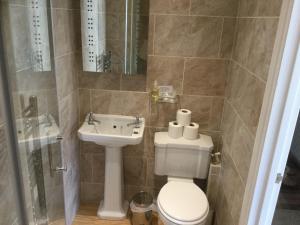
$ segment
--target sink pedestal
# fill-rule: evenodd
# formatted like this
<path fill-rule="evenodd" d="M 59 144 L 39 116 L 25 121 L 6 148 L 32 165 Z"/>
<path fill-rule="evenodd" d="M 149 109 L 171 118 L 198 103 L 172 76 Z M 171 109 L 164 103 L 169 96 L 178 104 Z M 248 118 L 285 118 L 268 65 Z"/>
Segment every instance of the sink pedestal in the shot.
<path fill-rule="evenodd" d="M 122 148 L 120 147 L 113 147 L 105 146 L 105 177 L 104 194 L 104 198 L 101 202 L 97 213 L 98 217 L 105 219 L 109 219 L 114 220 L 122 219 L 126 217 L 128 206 L 128 202 L 124 201 L 123 196 L 124 190 L 123 175 L 123 171 Z"/>

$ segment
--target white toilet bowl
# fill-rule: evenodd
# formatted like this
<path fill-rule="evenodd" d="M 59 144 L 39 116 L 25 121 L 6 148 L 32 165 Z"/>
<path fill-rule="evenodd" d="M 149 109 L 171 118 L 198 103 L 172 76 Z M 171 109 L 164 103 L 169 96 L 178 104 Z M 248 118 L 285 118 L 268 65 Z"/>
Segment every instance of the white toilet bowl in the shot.
<path fill-rule="evenodd" d="M 192 180 L 187 180 L 185 179 L 181 181 L 177 180 L 175 181 L 171 180 L 165 185 L 164 185 L 159 193 L 157 200 L 158 211 L 160 218 L 165 225 L 204 225 L 206 221 L 209 211 L 209 206 L 207 198 L 205 194 L 199 187 L 194 184 Z"/>

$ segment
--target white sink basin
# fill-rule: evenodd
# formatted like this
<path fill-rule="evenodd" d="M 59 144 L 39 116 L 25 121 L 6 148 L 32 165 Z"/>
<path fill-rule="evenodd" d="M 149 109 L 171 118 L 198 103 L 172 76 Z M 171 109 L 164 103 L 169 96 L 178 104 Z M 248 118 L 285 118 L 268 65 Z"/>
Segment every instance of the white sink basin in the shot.
<path fill-rule="evenodd" d="M 138 144 L 142 141 L 145 123 L 144 118 L 140 118 L 140 123 L 136 125 L 127 125 L 135 122 L 136 118 L 131 116 L 108 115 L 100 114 L 93 114 L 93 118 L 99 122 L 95 121 L 92 125 L 88 124 L 88 119 L 89 115 L 87 115 L 85 121 L 82 125 L 78 131 L 79 138 L 84 141 L 93 142 L 97 144 L 102 145 L 114 147 L 122 147 L 128 145 L 134 145 Z"/>
<path fill-rule="evenodd" d="M 89 113 L 84 122 L 78 131 L 79 138 L 84 141 L 93 142 L 99 145 L 105 145 L 105 174 L 104 199 L 100 203 L 97 214 L 102 219 L 116 220 L 125 218 L 127 213 L 128 206 L 128 202 L 124 201 L 123 194 L 124 187 L 123 186 L 123 163 L 121 151 L 123 146 L 130 145 L 135 145 L 141 143 L 143 136 L 145 124 L 145 119 L 128 116 L 115 115 L 93 114 Z"/>
<path fill-rule="evenodd" d="M 44 146 L 58 142 L 57 138 L 60 133 L 57 125 L 55 120 L 52 115 L 48 115 L 48 116 L 44 114 L 36 118 L 26 119 L 16 119 L 16 124 L 18 143 L 21 150 L 24 147 L 29 148 L 30 152 L 38 149 L 36 148 L 43 148 Z"/>

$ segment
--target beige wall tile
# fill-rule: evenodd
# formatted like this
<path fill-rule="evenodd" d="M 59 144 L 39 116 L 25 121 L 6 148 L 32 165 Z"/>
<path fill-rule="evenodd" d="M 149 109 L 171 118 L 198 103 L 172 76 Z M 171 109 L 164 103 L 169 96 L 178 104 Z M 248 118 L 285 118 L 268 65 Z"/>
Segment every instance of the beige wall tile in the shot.
<path fill-rule="evenodd" d="M 78 105 L 77 92 L 73 92 L 61 101 L 59 103 L 59 114 L 60 120 L 59 122 L 61 133 L 64 137 L 64 141 L 65 139 L 67 141 L 70 136 L 72 136 L 72 134 L 77 133 L 78 125 Z"/>
<path fill-rule="evenodd" d="M 238 0 L 226 0 L 228 1 L 220 0 L 191 0 L 191 14 L 194 15 L 198 15 L 219 16 L 232 16 L 232 17 L 236 16 L 238 7 Z"/>
<path fill-rule="evenodd" d="M 151 0 L 150 3 L 150 13 L 153 14 L 172 14 L 183 15 L 187 15 L 189 14 L 190 4 L 190 0 Z"/>
<path fill-rule="evenodd" d="M 184 94 L 196 95 L 219 96 L 223 96 L 224 94 L 227 75 L 227 71 L 228 61 L 224 60 L 197 59 L 187 59 L 185 65 L 183 91 Z"/>
<path fill-rule="evenodd" d="M 250 0 L 252 1 L 246 0 L 240 0 L 239 12 L 239 16 L 267 16 L 279 16 L 282 3 L 282 0 Z"/>
<path fill-rule="evenodd" d="M 92 182 L 97 183 L 104 183 L 105 177 L 105 155 L 100 153 L 101 154 L 93 154 L 92 159 Z"/>
<path fill-rule="evenodd" d="M 57 0 L 53 0 L 51 1 L 52 7 L 53 8 L 58 8 L 75 9 L 80 9 L 80 1 L 68 0 L 63 1 Z"/>
<path fill-rule="evenodd" d="M 149 17 L 149 21 L 148 38 L 148 47 L 147 51 L 148 55 L 152 55 L 154 52 L 154 29 L 155 21 L 155 17 L 154 15 L 150 15 Z"/>
<path fill-rule="evenodd" d="M 64 9 L 52 9 L 53 28 L 54 46 L 54 50 L 55 56 L 60 56 L 75 50 L 79 49 L 81 45 L 80 22 L 80 16 L 79 11 L 68 10 Z"/>
<path fill-rule="evenodd" d="M 150 125 L 153 127 L 167 127 L 170 121 L 172 121 L 176 120 L 176 114 L 178 107 L 176 104 L 163 104 L 159 103 L 155 104 L 151 103 L 150 121 Z"/>
<path fill-rule="evenodd" d="M 252 41 L 250 47 L 247 63 L 247 68 L 252 72 L 256 74 L 261 78 L 266 81 L 267 80 L 270 63 L 276 36 L 278 19 L 255 19 L 255 24 Z"/>
<path fill-rule="evenodd" d="M 76 67 L 76 58 L 75 54 L 69 54 L 64 56 L 56 58 L 55 63 L 56 67 L 55 69 L 57 85 L 58 97 L 60 99 L 62 99 L 67 96 L 78 87 L 78 79 Z"/>
<path fill-rule="evenodd" d="M 126 185 L 145 185 L 146 179 L 146 172 L 147 164 L 146 160 L 142 157 L 123 157 L 124 167 L 124 181 Z"/>
<path fill-rule="evenodd" d="M 218 55 L 222 58 L 231 59 L 232 55 L 233 48 L 234 44 L 235 31 L 236 27 L 236 18 L 224 18 L 222 36 L 220 50 L 220 55 Z"/>
<path fill-rule="evenodd" d="M 217 197 L 219 187 L 219 183 L 220 179 L 219 174 L 211 174 L 208 179 L 207 190 L 206 194 L 208 199 L 210 208 L 211 210 L 215 209 L 216 203 L 219 199 Z"/>
<path fill-rule="evenodd" d="M 111 74 L 107 73 L 102 73 L 86 72 L 82 72 L 79 76 L 79 87 L 82 88 L 96 89 L 111 90 L 119 90 L 120 88 L 120 78 L 121 78 L 120 74 L 114 74 L 116 73 Z"/>
<path fill-rule="evenodd" d="M 104 184 L 102 183 L 93 183 L 81 182 L 81 196 L 80 194 L 81 202 L 84 203 L 95 203 L 99 204 L 100 200 L 102 200 L 104 195 Z"/>
<path fill-rule="evenodd" d="M 237 120 L 234 130 L 233 138 L 231 146 L 228 147 L 231 148 L 231 155 L 232 159 L 234 162 L 241 177 L 244 184 L 247 182 L 247 179 L 250 165 L 254 141 L 251 134 L 243 124 L 241 120 Z"/>
<path fill-rule="evenodd" d="M 142 92 L 146 90 L 147 76 L 146 74 L 139 74 L 135 75 L 122 75 L 121 78 L 121 90 L 128 91 L 133 91 Z"/>
<path fill-rule="evenodd" d="M 56 87 L 55 78 L 53 71 L 47 72 L 36 72 L 29 68 L 16 72 L 16 80 L 15 80 L 18 92 L 19 91 L 25 91 L 32 90 L 30 91 L 47 89 L 52 89 Z"/>
<path fill-rule="evenodd" d="M 274 19 L 270 18 L 266 19 L 259 19 L 240 19 L 238 25 L 236 46 L 235 47 L 233 58 L 258 76 L 264 80 L 267 80 L 268 71 L 274 44 L 277 29 L 277 25 L 278 19 Z"/>
<path fill-rule="evenodd" d="M 218 98 L 214 97 L 212 101 L 210 117 L 209 122 L 209 130 L 214 130 L 212 131 L 220 130 L 221 123 L 223 110 L 224 106 L 224 98 Z"/>
<path fill-rule="evenodd" d="M 237 119 L 237 116 L 233 110 L 230 104 L 225 100 L 223 116 L 221 127 L 221 129 L 223 133 L 222 138 L 223 136 L 223 145 L 226 144 L 227 146 L 231 146 L 233 138 L 235 124 Z M 226 150 L 229 150 L 228 154 L 231 154 L 231 149 L 226 148 Z"/>
<path fill-rule="evenodd" d="M 80 176 L 81 182 L 92 182 L 93 177 L 93 154 L 81 154 L 80 157 Z"/>
<path fill-rule="evenodd" d="M 98 145 L 94 143 L 90 142 L 80 141 L 80 144 L 81 154 L 92 154 L 90 153 L 99 154 L 104 154 L 104 146 Z"/>
<path fill-rule="evenodd" d="M 195 96 L 182 95 L 184 96 L 181 96 L 181 107 L 184 108 L 191 110 L 193 114 L 192 113 L 192 118 L 193 122 L 199 123 L 199 129 L 208 129 L 210 125 L 209 123 L 210 119 L 210 115 L 213 98 L 209 97 Z"/>
<path fill-rule="evenodd" d="M 232 217 L 231 213 L 229 209 L 228 203 L 224 195 L 224 191 L 222 186 L 220 186 L 218 194 L 218 201 L 215 203 L 217 203 L 215 219 L 215 224 L 213 225 L 231 225 L 235 224 Z"/>
<path fill-rule="evenodd" d="M 80 89 L 78 90 L 79 94 L 79 120 L 80 126 L 85 119 L 88 113 L 92 111 L 91 108 L 91 96 L 90 92 L 92 92 L 88 89 Z"/>
<path fill-rule="evenodd" d="M 148 93 L 136 92 L 128 92 L 110 91 L 96 90 L 92 90 L 92 111 L 96 113 L 113 114 L 124 115 L 128 115 L 132 116 L 139 115 L 147 118 L 149 106 L 149 98 Z"/>
<path fill-rule="evenodd" d="M 155 27 L 154 54 L 162 55 L 175 56 L 189 56 L 212 57 L 218 57 L 219 45 L 221 36 L 222 18 L 204 17 L 199 17 L 195 16 L 191 17 L 185 16 L 156 16 L 155 23 Z"/>
<path fill-rule="evenodd" d="M 239 220 L 240 212 L 242 206 L 244 191 L 245 187 L 240 178 L 240 176 L 236 169 L 234 164 L 231 158 L 225 154 L 223 154 L 222 167 L 221 178 L 222 186 L 224 193 L 224 197 L 227 201 L 228 205 L 228 208 L 235 222 L 234 224 L 237 224 L 238 220 Z"/>
<path fill-rule="evenodd" d="M 228 87 L 226 96 L 228 97 L 228 100 L 231 104 L 236 110 L 250 131 L 255 135 L 256 131 L 260 114 L 263 99 L 265 87 L 265 83 L 264 83 L 257 79 L 242 68 L 238 64 L 233 63 L 231 69 L 228 81 Z"/>
<path fill-rule="evenodd" d="M 237 24 L 237 28 L 235 46 L 233 52 L 233 59 L 243 65 L 246 65 L 247 63 L 249 53 L 252 40 L 253 36 L 253 32 L 255 24 L 255 20 L 253 19 L 248 19 L 242 18 L 238 20 Z"/>
<path fill-rule="evenodd" d="M 4 122 L 4 104 L 2 100 L 3 98 L 3 94 L 1 90 L 0 95 L 0 107 L 1 105 L 0 114 L 0 124 L 1 126 Z M 1 71 L 0 74 L 1 76 Z"/>
<path fill-rule="evenodd" d="M 158 84 L 162 86 L 167 85 L 172 85 L 175 89 L 178 95 L 182 93 L 183 72 L 184 66 L 184 59 L 180 57 L 167 57 L 153 56 L 149 56 L 148 58 L 147 77 L 147 89 L 149 92 L 153 88 L 153 84 L 156 79 Z"/>

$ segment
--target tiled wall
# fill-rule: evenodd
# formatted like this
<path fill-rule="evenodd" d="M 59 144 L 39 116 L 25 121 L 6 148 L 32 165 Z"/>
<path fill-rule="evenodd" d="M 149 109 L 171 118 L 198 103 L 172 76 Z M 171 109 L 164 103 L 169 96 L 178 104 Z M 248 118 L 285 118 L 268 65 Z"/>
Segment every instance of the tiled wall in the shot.
<path fill-rule="evenodd" d="M 165 177 L 154 176 L 154 155 L 153 136 L 155 131 L 166 130 L 169 121 L 174 120 L 178 105 L 166 104 L 150 105 L 149 93 L 155 79 L 159 85 L 173 85 L 180 96 L 181 107 L 191 109 L 193 113 L 193 121 L 200 123 L 201 132 L 208 133 L 213 136 L 216 149 L 218 148 L 221 131 L 220 127 L 225 93 L 225 84 L 229 62 L 232 54 L 232 48 L 238 4 L 237 0 L 224 1 L 220 0 L 150 0 L 150 16 L 148 54 L 148 69 L 147 76 L 138 76 L 128 77 L 117 74 L 101 74 L 83 73 L 79 75 L 79 117 L 81 122 L 89 111 L 96 113 L 105 113 L 144 116 L 147 120 L 144 141 L 139 146 L 127 146 L 123 152 L 125 175 L 125 190 L 127 200 L 140 189 L 146 189 L 155 194 L 166 181 Z M 81 201 L 86 202 L 98 202 L 103 196 L 104 168 L 104 152 L 102 147 L 92 144 L 81 142 Z"/>
<path fill-rule="evenodd" d="M 79 164 L 79 142 L 77 137 L 78 121 L 78 67 L 77 67 L 79 58 L 78 51 L 81 46 L 80 21 L 80 1 L 76 1 L 68 0 L 69 1 L 52 0 L 52 22 L 54 49 L 55 61 L 55 69 L 58 99 L 59 119 L 61 133 L 64 138 L 61 143 L 64 165 L 67 165 L 67 172 L 64 173 L 64 192 L 65 204 L 66 224 L 71 224 L 79 206 L 80 183 Z"/>
<path fill-rule="evenodd" d="M 222 123 L 223 157 L 220 185 L 220 189 L 218 195 L 216 221 L 216 225 L 233 225 L 238 224 L 250 164 L 256 131 L 260 114 L 272 52 L 276 34 L 278 20 L 280 12 L 281 0 L 260 0 L 254 1 L 240 0 L 237 20 L 236 39 L 234 45 L 234 49 L 230 64 L 229 75 L 227 81 L 224 110 Z"/>

